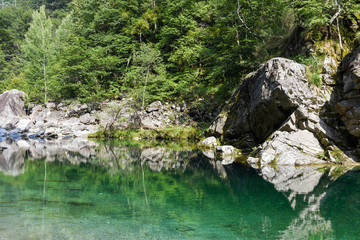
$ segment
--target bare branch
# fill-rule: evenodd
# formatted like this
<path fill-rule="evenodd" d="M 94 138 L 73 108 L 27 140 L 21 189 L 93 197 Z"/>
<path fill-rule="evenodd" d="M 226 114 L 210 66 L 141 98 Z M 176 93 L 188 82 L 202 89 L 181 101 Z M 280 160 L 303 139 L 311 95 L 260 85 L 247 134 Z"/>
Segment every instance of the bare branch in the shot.
<path fill-rule="evenodd" d="M 342 39 L 339 23 L 339 18 L 342 11 L 341 5 L 339 4 L 338 0 L 334 0 L 334 1 L 338 8 L 338 10 L 335 14 L 330 20 L 330 24 L 332 24 L 332 22 L 336 19 L 338 35 L 339 39 L 339 43 L 342 50 L 343 49 L 342 40 Z"/>
<path fill-rule="evenodd" d="M 241 6 L 239 2 L 239 0 L 237 0 L 237 15 L 242 24 L 249 33 L 254 36 L 260 40 L 264 43 L 265 43 L 263 39 L 258 35 L 251 30 L 247 25 L 243 18 L 241 17 L 240 12 Z"/>

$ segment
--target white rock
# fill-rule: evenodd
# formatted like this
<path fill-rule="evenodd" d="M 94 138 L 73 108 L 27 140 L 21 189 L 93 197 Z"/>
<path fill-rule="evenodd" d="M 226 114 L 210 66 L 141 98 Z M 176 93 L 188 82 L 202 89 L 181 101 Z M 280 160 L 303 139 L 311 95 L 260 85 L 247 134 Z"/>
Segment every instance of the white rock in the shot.
<path fill-rule="evenodd" d="M 225 145 L 221 146 L 217 146 L 215 150 L 215 152 L 224 156 L 226 155 L 230 155 L 234 154 L 235 150 L 235 148 L 233 146 L 229 145 Z"/>
<path fill-rule="evenodd" d="M 213 148 L 217 146 L 217 141 L 215 137 L 214 136 L 210 136 L 212 137 L 209 137 L 203 140 L 200 144 L 202 146 L 208 147 L 209 148 Z"/>

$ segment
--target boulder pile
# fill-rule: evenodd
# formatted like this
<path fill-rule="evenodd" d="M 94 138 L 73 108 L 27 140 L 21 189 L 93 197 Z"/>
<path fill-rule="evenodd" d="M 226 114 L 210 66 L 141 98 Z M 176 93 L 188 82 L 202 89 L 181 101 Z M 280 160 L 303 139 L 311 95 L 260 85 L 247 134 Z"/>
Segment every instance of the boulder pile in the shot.
<path fill-rule="evenodd" d="M 344 87 L 348 92 L 344 100 L 336 104 L 335 100 L 335 86 L 324 86 L 320 89 L 311 87 L 307 78 L 305 66 L 284 58 L 274 58 L 265 63 L 255 72 L 248 75 L 209 128 L 208 135 L 217 137 L 224 143 L 232 145 L 250 153 L 249 163 L 264 166 L 269 164 L 288 165 L 298 165 L 336 163 L 354 163 L 357 157 L 351 143 L 353 139 L 348 136 L 339 125 L 339 117 L 336 112 L 331 110 L 335 104 L 346 127 L 353 136 L 360 136 L 360 114 L 357 114 L 360 99 L 356 85 L 360 78 L 359 52 L 356 57 L 347 57 L 342 64 L 349 67 L 343 67 L 344 77 Z"/>

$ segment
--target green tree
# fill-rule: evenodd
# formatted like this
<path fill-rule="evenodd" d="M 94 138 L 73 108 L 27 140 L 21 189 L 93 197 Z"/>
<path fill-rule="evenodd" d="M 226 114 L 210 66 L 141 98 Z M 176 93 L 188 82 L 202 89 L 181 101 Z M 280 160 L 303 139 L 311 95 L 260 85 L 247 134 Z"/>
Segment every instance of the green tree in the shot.
<path fill-rule="evenodd" d="M 144 109 L 145 105 L 146 98 L 147 88 L 154 88 L 154 86 L 159 87 L 159 89 L 164 90 L 160 86 L 162 85 L 162 81 L 164 81 L 164 69 L 161 56 L 160 51 L 151 46 L 151 44 L 146 44 L 142 43 L 139 50 L 135 52 L 133 58 L 133 64 L 126 76 L 129 79 L 133 82 L 137 97 L 141 99 L 141 109 Z M 153 100 L 154 99 L 150 95 L 150 99 Z"/>
<path fill-rule="evenodd" d="M 40 96 L 40 92 L 44 92 L 44 102 L 46 103 L 48 99 L 48 83 L 51 82 L 53 75 L 53 69 L 55 57 L 55 46 L 53 38 L 53 29 L 51 20 L 45 16 L 45 6 L 41 6 L 39 11 L 34 11 L 32 21 L 29 29 L 25 36 L 25 42 L 22 48 L 23 57 L 26 76 L 32 88 L 28 90 L 35 92 L 30 92 L 30 96 Z"/>

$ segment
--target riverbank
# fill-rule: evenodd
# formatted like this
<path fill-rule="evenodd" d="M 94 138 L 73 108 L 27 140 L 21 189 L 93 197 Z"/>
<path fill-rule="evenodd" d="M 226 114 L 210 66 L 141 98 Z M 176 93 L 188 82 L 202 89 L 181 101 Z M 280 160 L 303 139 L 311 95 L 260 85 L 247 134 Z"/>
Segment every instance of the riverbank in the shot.
<path fill-rule="evenodd" d="M 173 126 L 175 127 L 169 127 L 158 129 L 145 129 L 141 128 L 135 129 L 128 129 L 108 131 L 99 131 L 95 133 L 88 135 L 88 138 L 92 139 L 96 138 L 103 139 L 111 138 L 116 139 L 149 140 L 157 139 L 164 140 L 178 140 L 197 141 L 203 138 L 203 129 L 195 127 L 179 127 Z"/>
<path fill-rule="evenodd" d="M 20 132 L 22 134 L 19 138 L 27 137 L 36 134 L 43 138 L 52 138 L 65 139 L 78 137 L 83 138 L 91 138 L 146 139 L 185 140 L 198 140 L 203 136 L 204 129 L 188 115 L 189 111 L 185 103 L 178 104 L 155 102 L 151 104 L 144 110 L 140 110 L 135 107 L 133 99 L 109 100 L 101 102 L 84 104 L 77 102 L 67 103 L 63 102 L 59 103 L 48 103 L 44 105 L 36 105 L 27 103 L 25 93 L 17 90 L 11 90 L 0 95 L 0 113 L 2 126 L 6 136 L 10 136 L 12 131 Z"/>

